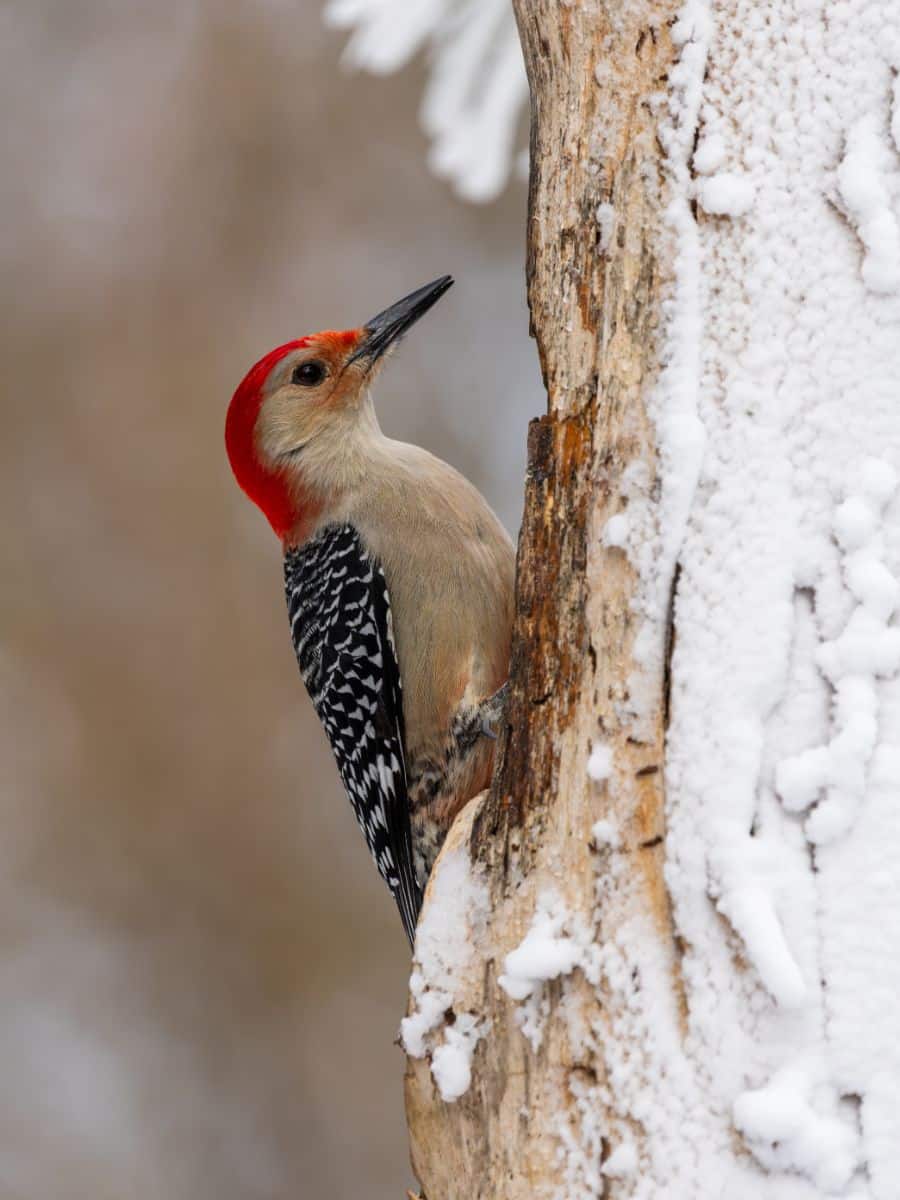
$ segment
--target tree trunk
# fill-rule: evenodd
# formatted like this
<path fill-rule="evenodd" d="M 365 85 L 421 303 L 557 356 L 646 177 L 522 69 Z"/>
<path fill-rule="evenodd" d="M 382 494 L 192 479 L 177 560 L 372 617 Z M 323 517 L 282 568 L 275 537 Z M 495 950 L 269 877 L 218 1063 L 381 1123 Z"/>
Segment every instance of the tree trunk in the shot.
<path fill-rule="evenodd" d="M 900 200 L 900 17 L 890 4 L 837 6 L 828 22 L 814 3 L 718 4 L 714 22 L 703 4 L 515 1 L 533 99 L 527 288 L 549 411 L 530 428 L 508 727 L 492 789 L 457 822 L 432 878 L 420 928 L 404 1042 L 409 1052 L 406 1086 L 413 1164 L 428 1200 L 611 1197 L 900 1197 L 900 1032 L 894 990 L 900 985 L 900 836 L 896 781 L 900 758 L 900 634 L 893 625 L 900 540 L 893 532 L 900 447 L 900 236 L 896 214 Z"/>

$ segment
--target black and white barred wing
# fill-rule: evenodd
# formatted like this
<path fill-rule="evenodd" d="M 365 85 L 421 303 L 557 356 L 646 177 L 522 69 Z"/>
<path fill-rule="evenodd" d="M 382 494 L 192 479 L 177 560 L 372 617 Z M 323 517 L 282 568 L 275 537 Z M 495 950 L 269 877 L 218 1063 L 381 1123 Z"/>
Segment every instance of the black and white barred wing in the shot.
<path fill-rule="evenodd" d="M 326 527 L 315 539 L 285 556 L 285 585 L 293 644 L 303 680 L 332 747 L 343 782 L 372 855 L 399 908 L 404 927 L 412 945 L 421 897 L 414 870 L 405 763 L 405 736 L 401 685 L 394 644 L 389 595 L 381 567 L 366 551 L 356 530 L 350 525 Z"/>

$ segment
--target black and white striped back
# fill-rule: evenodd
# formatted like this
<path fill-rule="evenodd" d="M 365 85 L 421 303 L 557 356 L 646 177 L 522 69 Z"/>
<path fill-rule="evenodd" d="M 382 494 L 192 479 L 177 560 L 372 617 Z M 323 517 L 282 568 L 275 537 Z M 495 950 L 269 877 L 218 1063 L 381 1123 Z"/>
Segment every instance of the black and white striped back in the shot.
<path fill-rule="evenodd" d="M 284 562 L 286 595 L 293 644 L 303 680 L 330 742 L 347 793 L 379 871 L 394 896 L 411 945 L 422 896 L 414 872 L 406 771 L 402 691 L 393 637 L 389 594 L 381 566 L 367 553 L 357 531 L 348 524 L 328 526 L 303 547 L 287 551 Z"/>

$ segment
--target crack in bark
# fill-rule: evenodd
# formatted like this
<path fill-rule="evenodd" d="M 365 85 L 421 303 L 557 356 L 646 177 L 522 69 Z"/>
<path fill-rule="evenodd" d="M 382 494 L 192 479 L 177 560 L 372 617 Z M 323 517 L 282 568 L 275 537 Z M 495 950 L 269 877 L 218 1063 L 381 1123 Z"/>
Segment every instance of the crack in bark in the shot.
<path fill-rule="evenodd" d="M 663 719 L 664 729 L 668 731 L 670 719 L 672 660 L 675 648 L 676 637 L 675 622 L 674 618 L 676 597 L 682 569 L 680 562 L 676 562 L 670 586 L 666 617 L 664 641 L 663 696 Z"/>

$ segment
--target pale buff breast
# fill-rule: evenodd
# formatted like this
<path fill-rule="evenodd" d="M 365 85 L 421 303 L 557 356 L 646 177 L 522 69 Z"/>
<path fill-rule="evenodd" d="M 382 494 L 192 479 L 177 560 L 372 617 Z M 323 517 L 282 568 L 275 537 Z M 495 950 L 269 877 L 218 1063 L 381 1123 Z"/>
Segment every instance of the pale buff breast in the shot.
<path fill-rule="evenodd" d="M 420 448 L 390 441 L 391 473 L 384 476 L 374 468 L 347 498 L 343 513 L 359 530 L 369 548 L 382 562 L 391 598 L 399 664 L 403 683 L 408 749 L 412 757 L 442 743 L 454 712 L 462 701 L 473 702 L 491 695 L 507 678 L 513 616 L 515 559 L 512 541 L 480 493 L 457 471 Z"/>

